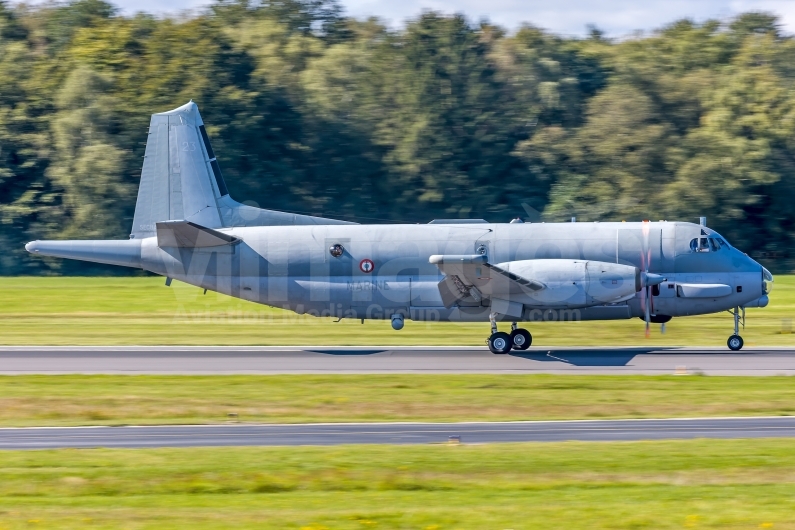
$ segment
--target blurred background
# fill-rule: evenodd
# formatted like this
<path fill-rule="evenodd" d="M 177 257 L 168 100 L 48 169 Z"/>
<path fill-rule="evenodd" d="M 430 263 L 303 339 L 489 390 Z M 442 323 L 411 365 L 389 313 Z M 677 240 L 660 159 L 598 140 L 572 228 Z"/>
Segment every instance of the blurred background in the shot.
<path fill-rule="evenodd" d="M 794 270 L 795 208 L 795 42 L 780 15 L 755 10 L 711 19 L 659 21 L 658 29 L 614 37 L 593 25 L 576 35 L 539 29 L 532 19 L 499 25 L 466 16 L 419 10 L 404 22 L 349 16 L 336 0 L 222 1 L 172 15 L 139 13 L 98 0 L 62 3 L 0 4 L 0 258 L 0 275 L 131 274 L 128 270 L 57 260 L 30 259 L 23 244 L 34 239 L 125 238 L 129 235 L 150 114 L 175 108 L 193 98 L 200 107 L 232 197 L 270 208 L 363 222 L 426 222 L 434 218 L 474 217 L 504 223 L 519 215 L 530 221 L 677 219 L 695 221 L 702 215 L 731 242 L 777 273 Z"/>

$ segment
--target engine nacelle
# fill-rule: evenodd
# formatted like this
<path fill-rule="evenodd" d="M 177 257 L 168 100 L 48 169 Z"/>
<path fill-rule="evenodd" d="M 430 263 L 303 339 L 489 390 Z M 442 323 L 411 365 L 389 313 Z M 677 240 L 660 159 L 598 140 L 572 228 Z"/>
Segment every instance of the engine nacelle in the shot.
<path fill-rule="evenodd" d="M 544 288 L 536 291 L 512 288 L 509 299 L 531 307 L 548 308 L 580 308 L 615 303 L 631 299 L 641 288 L 641 274 L 639 269 L 633 266 L 612 263 L 582 260 L 556 259 L 541 259 L 516 261 L 497 264 L 497 266 L 521 278 L 542 283 Z"/>

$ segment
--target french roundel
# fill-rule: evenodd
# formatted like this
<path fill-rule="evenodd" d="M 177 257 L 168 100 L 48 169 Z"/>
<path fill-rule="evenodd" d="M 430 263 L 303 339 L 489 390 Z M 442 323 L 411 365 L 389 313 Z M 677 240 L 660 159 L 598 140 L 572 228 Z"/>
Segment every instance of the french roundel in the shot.
<path fill-rule="evenodd" d="M 365 273 L 370 273 L 373 271 L 374 267 L 374 263 L 372 260 L 368 259 L 364 259 L 360 262 L 359 266 L 360 270 Z"/>

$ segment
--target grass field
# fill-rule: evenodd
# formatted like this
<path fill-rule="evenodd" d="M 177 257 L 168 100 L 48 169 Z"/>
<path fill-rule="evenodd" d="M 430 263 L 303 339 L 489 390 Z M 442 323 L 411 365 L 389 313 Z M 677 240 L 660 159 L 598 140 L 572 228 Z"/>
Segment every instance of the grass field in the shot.
<path fill-rule="evenodd" d="M 0 377 L 0 426 L 224 423 L 232 413 L 242 422 L 294 423 L 299 422 L 452 421 L 689 417 L 708 416 L 795 415 L 795 380 L 791 377 L 731 377 L 506 375 L 322 375 L 250 376 L 10 376 Z"/>
<path fill-rule="evenodd" d="M 734 529 L 795 529 L 795 454 L 790 440 L 709 440 L 612 443 L 497 444 L 474 446 L 341 446 L 337 447 L 120 450 L 77 450 L 0 452 L 0 529 L 60 528 L 191 529 L 239 528 L 313 530 L 410 529 L 414 530 L 711 528 Z"/>
<path fill-rule="evenodd" d="M 432 530 L 564 528 L 569 529 L 764 528 L 795 529 L 795 453 L 791 439 L 638 442 L 403 446 L 372 446 L 118 450 L 0 451 L 0 530 L 43 528 L 207 529 L 236 528 L 315 530 L 390 529 Z M 131 424 L 222 423 L 233 413 L 243 422 L 372 421 L 438 421 L 672 417 L 795 414 L 795 386 L 792 378 L 507 375 L 229 376 L 0 376 L 0 426 Z M 174 283 L 169 290 L 159 278 L 2 278 L 3 303 L 0 307 L 0 344 L 300 344 L 483 344 L 485 325 L 407 323 L 405 330 L 394 333 L 387 322 L 341 322 L 297 316 Z M 535 343 L 555 345 L 643 344 L 675 345 L 688 344 L 723 345 L 731 327 L 731 318 L 723 315 L 673 320 L 666 335 L 644 340 L 642 321 L 532 325 Z M 770 308 L 749 311 L 749 325 L 743 334 L 747 345 L 795 345 L 795 335 L 786 334 L 795 308 L 795 277 L 778 278 Z"/>
<path fill-rule="evenodd" d="M 302 316 L 213 293 L 202 294 L 200 289 L 175 281 L 170 288 L 163 286 L 163 278 L 77 278 L 8 277 L 0 279 L 3 302 L 0 306 L 0 344 L 13 345 L 310 345 L 483 345 L 488 332 L 487 323 L 476 324 L 407 322 L 403 331 L 393 332 L 388 321 L 343 321 L 335 324 L 332 319 Z M 642 320 L 606 322 L 536 323 L 529 326 L 537 345 L 706 345 L 723 346 L 733 327 L 731 315 L 723 314 L 675 319 L 667 325 L 667 333 L 663 336 L 656 324 L 651 339 L 644 339 Z M 795 313 L 795 276 L 778 276 L 768 308 L 748 310 L 748 325 L 742 333 L 746 346 L 769 345 L 795 345 L 795 334 L 790 334 Z"/>

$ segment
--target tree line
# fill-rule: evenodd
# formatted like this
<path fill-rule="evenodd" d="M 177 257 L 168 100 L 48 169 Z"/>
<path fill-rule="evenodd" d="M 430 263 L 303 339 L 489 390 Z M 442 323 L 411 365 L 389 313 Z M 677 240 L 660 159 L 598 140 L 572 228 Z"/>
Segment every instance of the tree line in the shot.
<path fill-rule="evenodd" d="M 681 220 L 694 220 L 703 215 L 734 244 L 778 271 L 795 269 L 795 233 L 795 39 L 783 33 L 776 16 L 751 11 L 730 21 L 675 21 L 651 33 L 611 41 L 595 28 L 584 38 L 561 37 L 527 23 L 515 32 L 457 15 L 422 12 L 400 29 L 389 29 L 377 19 L 361 20 L 346 17 L 336 0 L 219 0 L 200 12 L 168 18 L 139 13 L 128 17 L 103 0 L 31 5 L 0 3 L 0 255 L 0 274 L 66 274 L 107 272 L 98 267 L 29 258 L 23 247 L 28 240 L 51 238 L 126 238 L 130 231 L 150 113 L 169 110 L 192 99 L 199 104 L 232 197 L 268 208 L 367 222 L 426 222 L 434 218 L 481 218 L 500 223 L 519 216 L 531 221 Z"/>

